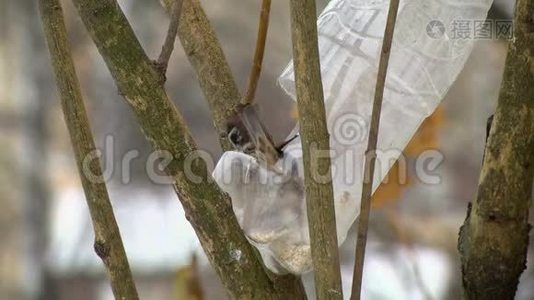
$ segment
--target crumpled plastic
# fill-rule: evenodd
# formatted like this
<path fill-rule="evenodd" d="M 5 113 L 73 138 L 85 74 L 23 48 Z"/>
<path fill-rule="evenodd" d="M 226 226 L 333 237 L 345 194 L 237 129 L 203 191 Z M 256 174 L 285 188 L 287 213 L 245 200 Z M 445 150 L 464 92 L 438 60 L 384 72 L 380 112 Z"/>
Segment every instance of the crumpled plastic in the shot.
<path fill-rule="evenodd" d="M 365 152 L 381 45 L 389 3 L 385 0 L 332 0 L 320 15 L 318 22 L 320 58 L 328 129 L 331 136 L 330 140 L 337 235 L 339 245 L 345 240 L 348 230 L 359 214 Z M 400 3 L 384 96 L 380 125 L 375 176 L 372 190 L 376 189 L 424 119 L 433 112 L 462 69 L 471 51 L 475 39 L 455 36 L 458 29 L 454 22 L 484 21 L 492 0 L 468 0 L 460 2 L 441 0 L 407 0 Z M 296 138 L 283 149 L 284 157 L 272 168 L 266 168 L 253 157 L 242 153 L 231 151 L 224 153 L 213 172 L 214 178 L 221 188 L 231 196 L 234 212 L 248 239 L 260 252 L 266 266 L 274 272 L 301 274 L 312 269 L 300 139 Z M 295 100 L 293 65 L 291 61 L 278 80 L 282 88 Z"/>

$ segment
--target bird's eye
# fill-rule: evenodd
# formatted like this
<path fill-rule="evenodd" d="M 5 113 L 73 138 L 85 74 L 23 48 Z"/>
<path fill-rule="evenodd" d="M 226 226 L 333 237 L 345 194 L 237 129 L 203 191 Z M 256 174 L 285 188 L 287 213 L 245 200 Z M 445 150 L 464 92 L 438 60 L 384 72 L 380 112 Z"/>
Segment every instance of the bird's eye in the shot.
<path fill-rule="evenodd" d="M 232 128 L 228 135 L 229 140 L 235 145 L 239 145 L 241 143 L 242 139 L 242 137 L 239 131 L 235 126 L 234 128 Z"/>

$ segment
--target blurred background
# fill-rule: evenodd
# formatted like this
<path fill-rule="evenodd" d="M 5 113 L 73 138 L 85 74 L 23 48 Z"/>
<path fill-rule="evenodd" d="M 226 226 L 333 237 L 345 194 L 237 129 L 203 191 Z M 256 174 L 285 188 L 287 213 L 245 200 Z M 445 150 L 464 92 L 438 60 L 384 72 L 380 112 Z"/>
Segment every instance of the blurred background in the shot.
<path fill-rule="evenodd" d="M 113 299 L 103 266 L 92 250 L 93 232 L 63 118 L 35 1 L 0 1 L 0 299 Z M 445 157 L 435 173 L 440 179 L 438 184 L 425 184 L 411 177 L 402 185 L 393 180 L 380 188 L 374 197 L 364 279 L 364 299 L 459 299 L 461 294 L 461 274 L 456 246 L 458 230 L 466 215 L 467 203 L 475 197 L 485 139 L 486 121 L 495 109 L 506 52 L 506 40 L 478 40 L 466 67 L 435 114 L 425 122 L 406 150 L 406 155 L 410 158 L 427 149 L 438 149 Z M 86 32 L 70 1 L 62 1 L 77 71 L 81 82 L 97 145 L 105 153 L 103 163 L 109 179 L 108 187 L 141 299 L 225 299 L 225 293 L 206 259 L 171 187 L 150 182 L 145 170 L 150 148 L 136 124 L 132 113 L 121 97 L 104 63 Z M 291 49 L 287 1 L 273 1 L 264 67 L 257 94 L 261 117 L 277 141 L 282 141 L 295 124 L 294 105 L 276 84 L 276 79 L 291 58 Z M 202 0 L 203 6 L 215 29 L 239 86 L 245 88 L 254 50 L 261 0 Z M 200 148 L 218 157 L 221 153 L 208 109 L 193 72 L 178 41 L 168 69 L 167 90 L 189 126 Z M 168 26 L 168 18 L 157 0 L 118 0 L 149 56 L 157 58 Z M 344 289 L 350 289 L 355 239 L 352 231 L 341 249 Z M 534 299 L 534 273 L 529 267 L 522 277 L 517 299 Z M 494 19 L 511 19 L 514 1 L 496 1 L 489 16 Z M 313 296 L 313 274 L 305 274 L 304 283 Z M 327 4 L 326 0 L 317 2 L 319 11 Z M 130 165 L 123 161 L 125 155 L 131 157 Z"/>

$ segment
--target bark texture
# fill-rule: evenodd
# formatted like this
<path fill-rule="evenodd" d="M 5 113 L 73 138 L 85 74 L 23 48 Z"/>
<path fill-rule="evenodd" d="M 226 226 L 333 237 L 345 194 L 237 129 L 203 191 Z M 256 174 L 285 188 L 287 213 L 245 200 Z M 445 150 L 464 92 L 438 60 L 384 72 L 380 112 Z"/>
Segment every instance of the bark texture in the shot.
<path fill-rule="evenodd" d="M 173 185 L 185 210 L 186 216 L 192 225 L 210 261 L 226 288 L 231 298 L 242 299 L 301 299 L 306 297 L 299 278 L 292 276 L 275 276 L 265 271 L 255 251 L 246 239 L 239 226 L 232 210 L 230 198 L 220 190 L 209 174 L 204 160 L 199 158 L 194 160 L 189 169 L 185 168 L 184 160 L 195 155 L 196 146 L 182 118 L 168 97 L 160 80 L 160 75 L 146 55 L 126 19 L 117 2 L 113 0 L 73 0 L 81 18 L 115 80 L 120 92 L 125 98 L 132 109 L 146 137 L 156 150 L 167 151 L 174 158 L 165 170 L 173 179 Z M 195 27 L 196 22 L 203 19 L 207 22 L 197 0 L 184 0 L 179 32 L 194 35 L 186 38 L 194 41 L 190 51 L 201 51 L 203 37 L 209 39 L 214 37 L 203 36 L 204 31 Z M 225 77 L 216 77 L 207 71 L 205 80 L 216 89 L 216 93 L 224 100 L 227 94 L 222 92 L 229 79 Z"/>
<path fill-rule="evenodd" d="M 54 71 L 61 98 L 61 104 L 73 147 L 81 180 L 83 186 L 93 225 L 95 237 L 94 247 L 95 251 L 105 264 L 110 280 L 115 299 L 138 299 L 137 293 L 119 231 L 105 184 L 102 175 L 100 160 L 96 158 L 86 161 L 96 150 L 80 88 L 67 39 L 66 31 L 61 6 L 58 0 L 39 0 L 42 21 Z"/>
<path fill-rule="evenodd" d="M 314 269 L 316 293 L 318 299 L 343 299 L 342 291 L 335 217 L 334 200 L 331 176 L 329 149 L 329 135 L 327 130 L 323 91 L 321 79 L 316 21 L 316 6 L 314 0 L 290 0 L 291 27 L 297 100 L 299 113 L 300 131 L 303 155 L 307 211 L 313 263 Z"/>
<path fill-rule="evenodd" d="M 181 42 L 185 52 L 197 76 L 202 91 L 209 105 L 213 118 L 214 125 L 220 137 L 220 142 L 222 149 L 226 151 L 233 149 L 226 137 L 226 123 L 228 119 L 236 113 L 238 104 L 240 103 L 241 97 L 238 87 L 233 78 L 231 71 L 219 42 L 211 25 L 205 13 L 200 4 L 199 0 L 184 0 L 178 31 L 178 36 Z M 166 9 L 169 13 L 173 0 L 163 0 Z"/>
<path fill-rule="evenodd" d="M 528 223 L 528 213 L 531 202 L 534 170 L 534 0 L 517 0 L 514 22 L 514 38 L 510 41 L 501 90 L 493 123 L 488 140 L 476 198 L 468 210 L 467 217 L 460 231 L 458 247 L 462 257 L 462 268 L 464 295 L 467 299 L 514 299 L 520 276 L 525 267 L 530 227 Z"/>

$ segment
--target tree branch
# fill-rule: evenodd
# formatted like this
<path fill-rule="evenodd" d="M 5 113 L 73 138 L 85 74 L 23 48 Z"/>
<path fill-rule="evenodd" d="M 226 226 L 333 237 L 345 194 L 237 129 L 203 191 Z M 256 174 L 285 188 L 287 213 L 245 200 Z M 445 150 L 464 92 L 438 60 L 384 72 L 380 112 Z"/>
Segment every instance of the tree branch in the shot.
<path fill-rule="evenodd" d="M 253 63 L 251 71 L 245 96 L 243 99 L 243 104 L 250 104 L 254 102 L 254 99 L 258 81 L 260 77 L 262 66 L 267 35 L 269 24 L 269 19 L 271 4 L 271 0 L 263 0 L 261 10 L 255 51 Z"/>
<path fill-rule="evenodd" d="M 315 274 L 316 295 L 318 299 L 342 299 L 342 293 L 334 203 L 331 172 L 331 161 L 329 155 L 329 137 L 327 129 L 320 69 L 316 20 L 316 8 L 314 0 L 290 0 L 291 27 L 296 87 L 303 155 L 307 210 L 313 263 Z M 325 156 L 320 158 L 319 153 Z"/>
<path fill-rule="evenodd" d="M 165 78 L 168 65 L 174 46 L 178 30 L 179 21 L 180 19 L 183 2 L 183 0 L 174 0 L 174 2 L 172 5 L 170 17 L 170 22 L 165 41 L 160 54 L 157 62 L 159 70 L 164 79 Z"/>
<path fill-rule="evenodd" d="M 305 297 L 304 291 L 299 279 L 293 276 L 270 276 L 265 271 L 255 251 L 245 238 L 234 215 L 228 195 L 221 192 L 206 168 L 206 163 L 196 151 L 196 147 L 182 118 L 168 97 L 155 71 L 116 1 L 104 0 L 73 0 L 77 10 L 116 82 L 120 91 L 134 112 L 145 135 L 156 150 L 167 151 L 174 158 L 165 170 L 173 179 L 173 185 L 185 210 L 186 216 L 192 225 L 212 265 L 232 298 L 247 299 L 301 299 Z M 198 0 L 188 0 L 184 5 L 180 28 L 192 34 L 200 34 L 200 31 L 189 32 L 199 20 L 192 22 L 191 18 L 200 17 Z M 225 84 L 225 78 L 212 78 L 213 74 L 206 73 L 214 87 Z M 184 159 L 197 157 L 186 169 Z M 201 42 L 202 38 L 211 39 L 200 35 L 190 39 Z M 188 44 L 188 38 L 184 38 L 183 44 Z"/>
<path fill-rule="evenodd" d="M 510 41 L 499 99 L 491 128 L 479 181 L 478 193 L 468 212 L 464 224 L 460 230 L 458 248 L 461 254 L 464 295 L 466 299 L 514 299 L 520 276 L 525 267 L 530 227 L 528 223 L 528 215 L 531 202 L 534 170 L 534 0 L 517 0 L 513 29 L 514 38 Z"/>
<path fill-rule="evenodd" d="M 102 175 L 99 158 L 90 159 L 86 165 L 86 160 L 94 154 L 96 150 L 75 70 L 68 43 L 61 5 L 58 0 L 40 0 L 39 5 L 46 39 L 49 50 L 56 79 L 61 98 L 61 103 L 66 123 L 68 128 L 88 206 L 90 211 L 95 236 L 94 249 L 106 266 L 114 295 L 116 299 L 138 299 L 137 293 L 112 207 Z M 90 179 L 88 172 L 94 176 Z"/>
<path fill-rule="evenodd" d="M 358 220 L 357 242 L 355 256 L 355 262 L 353 274 L 353 279 L 351 295 L 351 300 L 360 299 L 363 273 L 363 269 L 368 228 L 373 183 L 376 158 L 376 152 L 381 110 L 392 42 L 399 4 L 399 0 L 391 0 L 390 3 L 380 58 L 376 83 L 368 141 L 368 145 L 365 157 L 366 161 L 365 165 L 364 176 L 361 199 L 361 208 Z"/>
<path fill-rule="evenodd" d="M 226 136 L 226 123 L 229 118 L 236 114 L 241 97 L 240 93 L 217 37 L 198 0 L 184 0 L 178 33 L 181 43 L 190 62 L 197 75 L 202 90 L 211 110 L 215 127 L 220 138 L 220 142 L 222 149 L 226 151 L 233 149 Z M 172 5 L 172 0 L 163 0 L 167 12 Z"/>

